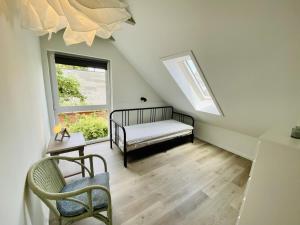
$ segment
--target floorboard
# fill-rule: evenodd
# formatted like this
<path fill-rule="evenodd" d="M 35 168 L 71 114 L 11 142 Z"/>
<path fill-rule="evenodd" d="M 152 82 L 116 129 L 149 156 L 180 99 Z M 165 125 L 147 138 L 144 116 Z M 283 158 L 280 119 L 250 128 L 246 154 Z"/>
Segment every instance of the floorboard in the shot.
<path fill-rule="evenodd" d="M 122 155 L 118 149 L 110 150 L 108 142 L 90 145 L 86 147 L 85 154 L 94 153 L 99 154 L 105 157 L 108 163 L 108 168 L 111 175 L 111 190 L 113 205 L 113 225 L 234 225 L 238 215 L 242 200 L 251 165 L 250 161 L 214 146 L 203 142 L 196 139 L 194 143 L 189 143 L 178 146 L 164 152 L 162 152 L 145 157 L 139 157 L 130 161 L 127 169 L 123 167 Z M 74 225 L 93 225 L 100 224 L 99 221 L 92 219 L 87 219 L 74 223 Z M 69 164 L 59 163 L 65 174 L 75 172 L 71 168 Z M 102 170 L 100 164 L 97 164 L 96 172 Z"/>

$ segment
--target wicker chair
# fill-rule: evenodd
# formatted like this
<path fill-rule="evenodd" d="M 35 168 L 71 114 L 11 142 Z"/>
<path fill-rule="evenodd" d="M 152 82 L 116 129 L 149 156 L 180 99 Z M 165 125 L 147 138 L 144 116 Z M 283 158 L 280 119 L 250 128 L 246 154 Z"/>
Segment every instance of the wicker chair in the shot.
<path fill-rule="evenodd" d="M 54 214 L 58 220 L 60 225 L 66 225 L 88 217 L 93 217 L 103 222 L 108 225 L 112 225 L 112 214 L 111 197 L 109 189 L 109 175 L 107 171 L 107 165 L 105 159 L 98 155 L 88 155 L 80 157 L 66 157 L 56 156 L 43 159 L 33 165 L 28 172 L 27 181 L 30 188 L 49 208 Z M 81 165 L 88 172 L 89 176 L 67 183 L 57 165 L 58 160 L 65 160 Z M 96 157 L 102 160 L 104 164 L 105 173 L 94 175 L 94 169 L 93 162 Z M 90 169 L 78 162 L 82 159 L 88 159 L 90 164 Z"/>

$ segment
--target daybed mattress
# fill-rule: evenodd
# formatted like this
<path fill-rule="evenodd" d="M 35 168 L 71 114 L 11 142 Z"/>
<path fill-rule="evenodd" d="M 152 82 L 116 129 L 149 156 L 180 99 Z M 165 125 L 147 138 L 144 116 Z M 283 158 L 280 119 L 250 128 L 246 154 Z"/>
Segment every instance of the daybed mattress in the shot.
<path fill-rule="evenodd" d="M 149 145 L 165 141 L 172 139 L 176 137 L 184 136 L 192 134 L 193 127 L 189 125 L 179 122 L 175 120 L 166 120 L 150 123 L 138 124 L 129 126 L 125 126 L 126 134 L 127 150 L 129 151 Z M 119 146 L 123 149 L 124 142 L 120 134 Z"/>

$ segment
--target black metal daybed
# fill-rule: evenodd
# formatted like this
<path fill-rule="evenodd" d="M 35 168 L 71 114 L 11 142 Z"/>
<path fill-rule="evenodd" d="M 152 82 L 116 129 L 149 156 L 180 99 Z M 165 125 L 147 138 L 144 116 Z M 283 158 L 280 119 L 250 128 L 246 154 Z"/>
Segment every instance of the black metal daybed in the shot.
<path fill-rule="evenodd" d="M 190 116 L 182 113 L 174 112 L 173 106 L 166 106 L 164 107 L 134 108 L 130 109 L 123 109 L 115 110 L 110 113 L 110 146 L 112 150 L 113 142 L 123 152 L 124 158 L 124 166 L 127 167 L 127 157 L 129 153 L 138 149 L 151 145 L 166 142 L 172 140 L 184 138 L 193 142 L 194 136 L 194 119 Z"/>

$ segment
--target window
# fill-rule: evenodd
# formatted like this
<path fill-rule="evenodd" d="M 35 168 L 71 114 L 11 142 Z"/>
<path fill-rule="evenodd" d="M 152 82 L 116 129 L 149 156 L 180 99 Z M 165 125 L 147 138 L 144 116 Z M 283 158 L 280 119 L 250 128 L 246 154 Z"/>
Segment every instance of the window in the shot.
<path fill-rule="evenodd" d="M 167 57 L 161 59 L 168 71 L 182 91 L 193 106 L 195 110 L 213 114 L 218 115 L 222 115 L 222 112 L 218 105 L 200 68 L 197 63 L 195 58 L 191 52 L 187 52 L 179 55 Z"/>
<path fill-rule="evenodd" d="M 108 70 L 108 61 L 77 56 L 61 54 L 62 53 L 49 53 L 51 78 L 52 94 L 53 106 L 55 117 L 55 123 L 60 123 L 71 132 L 82 132 L 87 142 L 94 142 L 108 137 L 108 116 L 110 108 L 110 82 Z"/>

